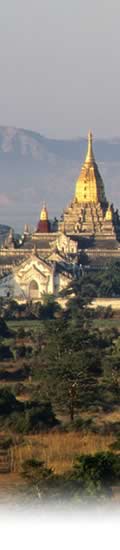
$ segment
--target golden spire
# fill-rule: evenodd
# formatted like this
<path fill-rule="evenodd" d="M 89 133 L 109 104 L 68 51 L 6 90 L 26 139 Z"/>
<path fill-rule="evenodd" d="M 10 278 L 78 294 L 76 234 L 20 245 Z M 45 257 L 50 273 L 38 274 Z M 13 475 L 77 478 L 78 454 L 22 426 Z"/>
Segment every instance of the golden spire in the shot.
<path fill-rule="evenodd" d="M 94 157 L 92 145 L 92 135 L 91 131 L 89 131 L 88 136 L 88 147 L 86 157 L 79 176 L 76 183 L 75 195 L 75 199 L 76 199 L 78 203 L 88 204 L 93 203 L 98 203 L 98 202 L 102 203 L 102 204 L 106 202 L 104 189 L 104 185 L 100 174 Z"/>
<path fill-rule="evenodd" d="M 48 221 L 48 212 L 45 204 L 44 202 L 40 215 L 40 220 L 43 221 Z"/>
<path fill-rule="evenodd" d="M 85 162 L 86 163 L 91 163 L 95 162 L 93 151 L 92 144 L 92 133 L 93 132 L 89 131 L 88 136 L 88 148 L 86 157 Z"/>

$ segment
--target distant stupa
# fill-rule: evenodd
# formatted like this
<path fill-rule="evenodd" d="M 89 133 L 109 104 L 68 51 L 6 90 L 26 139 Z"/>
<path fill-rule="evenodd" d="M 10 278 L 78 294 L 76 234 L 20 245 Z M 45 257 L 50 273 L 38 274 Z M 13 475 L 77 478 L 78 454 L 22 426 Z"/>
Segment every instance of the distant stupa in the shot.
<path fill-rule="evenodd" d="M 40 233 L 49 233 L 50 231 L 50 225 L 48 217 L 48 212 L 45 204 L 44 202 L 40 215 L 40 219 L 37 226 L 37 232 Z"/>

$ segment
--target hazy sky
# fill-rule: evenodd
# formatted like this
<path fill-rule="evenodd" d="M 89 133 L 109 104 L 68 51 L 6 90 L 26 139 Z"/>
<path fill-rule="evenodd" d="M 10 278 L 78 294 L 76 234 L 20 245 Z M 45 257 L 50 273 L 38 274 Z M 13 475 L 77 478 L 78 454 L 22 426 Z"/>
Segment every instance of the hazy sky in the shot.
<path fill-rule="evenodd" d="M 96 137 L 103 136 L 120 136 L 120 0 L 0 0 L 0 125 L 17 126 L 35 130 L 51 137 L 73 137 L 85 135 L 90 127 L 93 131 Z"/>

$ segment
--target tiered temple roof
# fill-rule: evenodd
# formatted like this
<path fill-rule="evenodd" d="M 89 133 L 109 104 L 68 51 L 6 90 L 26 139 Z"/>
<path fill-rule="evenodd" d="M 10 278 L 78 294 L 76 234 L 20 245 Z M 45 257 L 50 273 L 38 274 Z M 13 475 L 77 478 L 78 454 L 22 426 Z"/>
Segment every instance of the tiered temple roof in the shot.
<path fill-rule="evenodd" d="M 63 220 L 59 225 L 59 229 L 63 230 L 67 234 L 71 235 L 92 236 L 99 240 L 102 239 L 103 241 L 108 239 L 112 241 L 116 240 L 116 235 L 119 236 L 120 230 L 120 223 L 118 213 L 115 212 L 113 206 L 109 205 L 106 199 L 103 181 L 99 172 L 99 170 L 94 157 L 92 143 L 92 133 L 89 131 L 88 138 L 88 147 L 87 154 L 75 187 L 75 194 L 73 200 L 64 211 Z"/>

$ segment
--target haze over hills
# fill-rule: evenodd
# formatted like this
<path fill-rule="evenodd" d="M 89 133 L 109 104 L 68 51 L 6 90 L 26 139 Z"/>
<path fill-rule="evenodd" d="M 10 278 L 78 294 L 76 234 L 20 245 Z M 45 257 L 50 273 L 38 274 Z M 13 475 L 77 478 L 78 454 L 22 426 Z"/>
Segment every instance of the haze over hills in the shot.
<path fill-rule="evenodd" d="M 72 198 L 74 192 L 75 182 L 80 171 L 80 168 L 85 156 L 87 145 L 87 138 L 78 138 L 75 140 L 61 140 L 49 139 L 37 133 L 28 130 L 4 127 L 0 126 L 0 224 L 6 224 L 11 225 L 17 230 L 22 230 L 24 223 L 28 223 L 33 227 L 35 227 L 39 218 L 39 214 L 43 201 L 47 202 L 49 214 L 50 218 L 61 215 L 63 209 Z M 120 181 L 120 137 L 109 139 L 97 139 L 93 142 L 95 157 L 105 184 L 107 198 L 118 208 L 120 207 L 120 195 L 119 191 Z"/>

